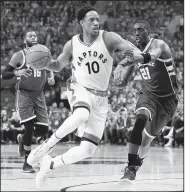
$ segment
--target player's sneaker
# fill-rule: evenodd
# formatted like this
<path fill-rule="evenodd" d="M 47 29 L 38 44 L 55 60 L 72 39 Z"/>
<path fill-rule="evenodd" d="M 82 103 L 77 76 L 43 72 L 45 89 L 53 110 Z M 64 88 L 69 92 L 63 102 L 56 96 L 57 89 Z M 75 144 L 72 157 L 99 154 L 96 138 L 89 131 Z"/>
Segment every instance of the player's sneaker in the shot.
<path fill-rule="evenodd" d="M 47 143 L 48 139 L 43 142 L 43 143 L 33 150 L 32 150 L 27 159 L 28 164 L 33 165 L 31 166 L 35 165 L 40 162 L 43 157 L 48 154 L 52 151 L 53 147 L 52 148 L 47 145 Z"/>
<path fill-rule="evenodd" d="M 47 172 L 48 173 L 52 170 L 50 169 L 51 161 L 52 157 L 48 155 L 45 155 L 41 161 L 40 168 L 40 169 L 36 176 L 36 183 L 37 187 L 41 187 L 44 186 L 47 176 Z"/>
<path fill-rule="evenodd" d="M 22 157 L 26 154 L 25 153 L 23 142 L 23 135 L 22 134 L 18 134 L 17 138 L 18 144 L 18 152 L 20 157 Z"/>
<path fill-rule="evenodd" d="M 127 185 L 131 184 L 134 184 L 135 176 L 136 178 L 136 173 L 138 170 L 140 166 L 136 166 L 130 165 L 132 166 L 126 166 L 124 172 L 124 176 L 120 179 L 120 183 L 129 184 Z"/>
<path fill-rule="evenodd" d="M 32 166 L 31 166 L 25 161 L 23 165 L 23 171 L 26 173 L 35 173 L 35 171 Z"/>

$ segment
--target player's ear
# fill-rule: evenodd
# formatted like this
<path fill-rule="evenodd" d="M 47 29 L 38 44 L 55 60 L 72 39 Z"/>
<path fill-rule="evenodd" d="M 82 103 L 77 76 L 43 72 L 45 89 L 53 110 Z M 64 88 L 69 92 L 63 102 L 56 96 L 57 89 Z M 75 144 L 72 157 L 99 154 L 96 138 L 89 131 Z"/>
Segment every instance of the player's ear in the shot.
<path fill-rule="evenodd" d="M 24 39 L 24 44 L 26 44 L 26 39 Z"/>
<path fill-rule="evenodd" d="M 79 20 L 81 21 L 79 22 L 82 27 L 84 26 L 83 20 Z"/>
<path fill-rule="evenodd" d="M 149 36 L 151 32 L 149 28 L 148 32 Z"/>

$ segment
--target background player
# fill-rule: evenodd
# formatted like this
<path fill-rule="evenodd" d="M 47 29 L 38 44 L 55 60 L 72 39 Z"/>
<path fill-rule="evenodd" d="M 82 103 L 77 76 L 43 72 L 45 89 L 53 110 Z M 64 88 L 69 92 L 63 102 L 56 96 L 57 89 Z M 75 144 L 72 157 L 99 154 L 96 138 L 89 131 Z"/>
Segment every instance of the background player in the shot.
<path fill-rule="evenodd" d="M 143 88 L 139 94 L 139 98 L 136 105 L 136 119 L 133 130 L 131 134 L 129 146 L 128 161 L 128 165 L 125 169 L 124 175 L 121 179 L 121 181 L 128 181 L 135 180 L 137 170 L 138 170 L 142 163 L 150 146 L 151 141 L 160 133 L 162 129 L 170 120 L 173 116 L 176 110 L 178 103 L 177 95 L 178 87 L 176 77 L 175 69 L 173 64 L 171 51 L 169 47 L 163 40 L 150 38 L 150 26 L 148 22 L 142 20 L 135 23 L 133 31 L 134 33 L 137 46 L 143 53 L 143 57 L 134 56 L 134 52 L 129 50 L 124 53 L 126 57 L 120 64 L 115 71 L 115 81 L 119 81 L 122 79 L 124 71 L 123 67 L 132 64 L 137 64 L 141 75 L 143 80 Z"/>
<path fill-rule="evenodd" d="M 77 34 L 65 44 L 63 51 L 56 60 L 53 60 L 47 67 L 48 70 L 59 71 L 71 62 L 73 71 L 72 80 L 68 87 L 68 98 L 73 114 L 65 120 L 63 124 L 59 128 L 48 140 L 31 152 L 28 158 L 28 162 L 32 165 L 37 163 L 41 160 L 40 170 L 36 177 L 37 186 L 42 186 L 46 175 L 49 171 L 62 165 L 75 163 L 85 158 L 90 157 L 93 155 L 102 137 L 104 131 L 104 127 L 108 109 L 107 89 L 112 71 L 113 60 L 112 55 L 118 50 L 133 49 L 137 50 L 137 48 L 129 42 L 121 38 L 120 36 L 113 32 L 106 32 L 99 29 L 99 16 L 95 9 L 89 6 L 84 6 L 78 12 L 77 17 L 83 31 L 83 34 Z M 62 155 L 52 158 L 48 155 L 45 156 L 55 144 L 69 133 L 80 127 L 83 131 L 82 138 L 80 145 L 72 148 Z M 142 52 L 138 49 L 139 54 Z"/>
<path fill-rule="evenodd" d="M 25 128 L 24 135 L 19 134 L 17 138 L 19 143 L 19 154 L 21 157 L 25 156 L 25 159 L 23 167 L 23 172 L 35 172 L 33 168 L 27 162 L 27 158 L 31 150 L 32 134 L 36 137 L 44 136 L 48 131 L 48 117 L 45 99 L 43 91 L 46 81 L 46 70 L 38 71 L 33 69 L 26 65 L 25 56 L 28 49 L 32 46 L 37 44 L 37 36 L 34 31 L 30 31 L 25 34 L 24 42 L 26 47 L 23 49 L 13 54 L 8 65 L 6 67 L 2 75 L 3 79 L 10 79 L 16 76 L 18 78 L 17 89 L 17 98 L 16 98 L 18 105 L 18 111 L 20 118 L 21 124 L 23 124 Z M 48 83 L 53 86 L 54 83 L 54 77 L 53 72 L 49 72 L 51 76 L 48 79 Z"/>

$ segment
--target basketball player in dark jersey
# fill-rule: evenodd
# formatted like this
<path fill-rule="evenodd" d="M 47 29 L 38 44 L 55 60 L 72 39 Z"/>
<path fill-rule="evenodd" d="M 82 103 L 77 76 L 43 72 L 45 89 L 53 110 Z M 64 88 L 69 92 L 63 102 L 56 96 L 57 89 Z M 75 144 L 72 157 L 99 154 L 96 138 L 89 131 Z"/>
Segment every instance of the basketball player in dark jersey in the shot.
<path fill-rule="evenodd" d="M 17 82 L 16 86 L 17 90 L 17 96 L 16 101 L 17 105 L 16 107 L 20 117 L 20 122 L 24 125 L 25 129 L 24 135 L 19 134 L 17 138 L 19 143 L 19 153 L 20 157 L 25 156 L 25 161 L 23 167 L 23 171 L 30 173 L 35 172 L 33 168 L 27 163 L 27 158 L 31 150 L 32 136 L 33 135 L 36 137 L 44 136 L 48 131 L 48 117 L 46 105 L 45 98 L 43 91 L 46 81 L 47 73 L 46 75 L 46 70 L 40 70 L 42 71 L 34 70 L 26 65 L 25 56 L 28 49 L 32 46 L 37 44 L 37 37 L 35 31 L 31 31 L 26 33 L 24 41 L 26 47 L 23 49 L 13 54 L 8 65 L 6 67 L 2 75 L 2 79 L 10 79 L 17 76 Z M 48 84 L 53 85 L 54 83 L 54 76 L 52 72 L 51 75 L 48 79 Z"/>
<path fill-rule="evenodd" d="M 123 57 L 127 57 L 121 61 L 114 72 L 115 81 L 119 84 L 122 80 L 124 81 L 124 67 L 134 65 L 132 64 L 137 64 L 141 75 L 142 76 L 143 88 L 140 92 L 138 100 L 136 106 L 136 119 L 133 130 L 131 134 L 129 146 L 128 161 L 128 165 L 125 169 L 124 175 L 121 179 L 121 182 L 128 183 L 132 183 L 133 180 L 135 180 L 136 174 L 143 161 L 150 146 L 151 141 L 160 133 L 162 129 L 170 120 L 173 116 L 176 110 L 178 103 L 177 95 L 178 87 L 176 79 L 176 75 L 175 68 L 173 64 L 172 56 L 171 51 L 169 47 L 163 40 L 150 38 L 150 26 L 148 22 L 142 20 L 135 23 L 133 31 L 134 33 L 137 46 L 143 52 L 140 57 L 134 55 L 133 51 L 128 50 L 123 53 Z"/>

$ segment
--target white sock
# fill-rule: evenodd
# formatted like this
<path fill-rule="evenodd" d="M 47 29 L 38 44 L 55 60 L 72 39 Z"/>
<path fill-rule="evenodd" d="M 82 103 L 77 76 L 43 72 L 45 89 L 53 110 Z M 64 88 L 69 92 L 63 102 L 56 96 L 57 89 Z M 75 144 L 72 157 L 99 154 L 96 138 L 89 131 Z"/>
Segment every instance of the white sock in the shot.
<path fill-rule="evenodd" d="M 67 152 L 62 155 L 57 156 L 51 160 L 54 162 L 53 168 L 55 168 L 65 164 L 72 164 L 80 161 L 88 157 L 91 157 L 94 153 L 96 151 L 97 147 L 96 145 L 90 142 L 86 141 L 82 141 L 80 145 L 72 148 L 67 151 Z"/>
<path fill-rule="evenodd" d="M 169 132 L 167 136 L 171 136 L 169 137 L 173 136 L 173 133 L 174 127 L 172 127 Z"/>
<path fill-rule="evenodd" d="M 52 147 L 59 141 L 68 134 L 72 132 L 78 127 L 84 124 L 88 119 L 89 115 L 89 111 L 85 108 L 77 108 L 72 115 L 68 117 L 58 129 L 49 139 L 47 142 L 47 145 L 50 147 Z"/>

